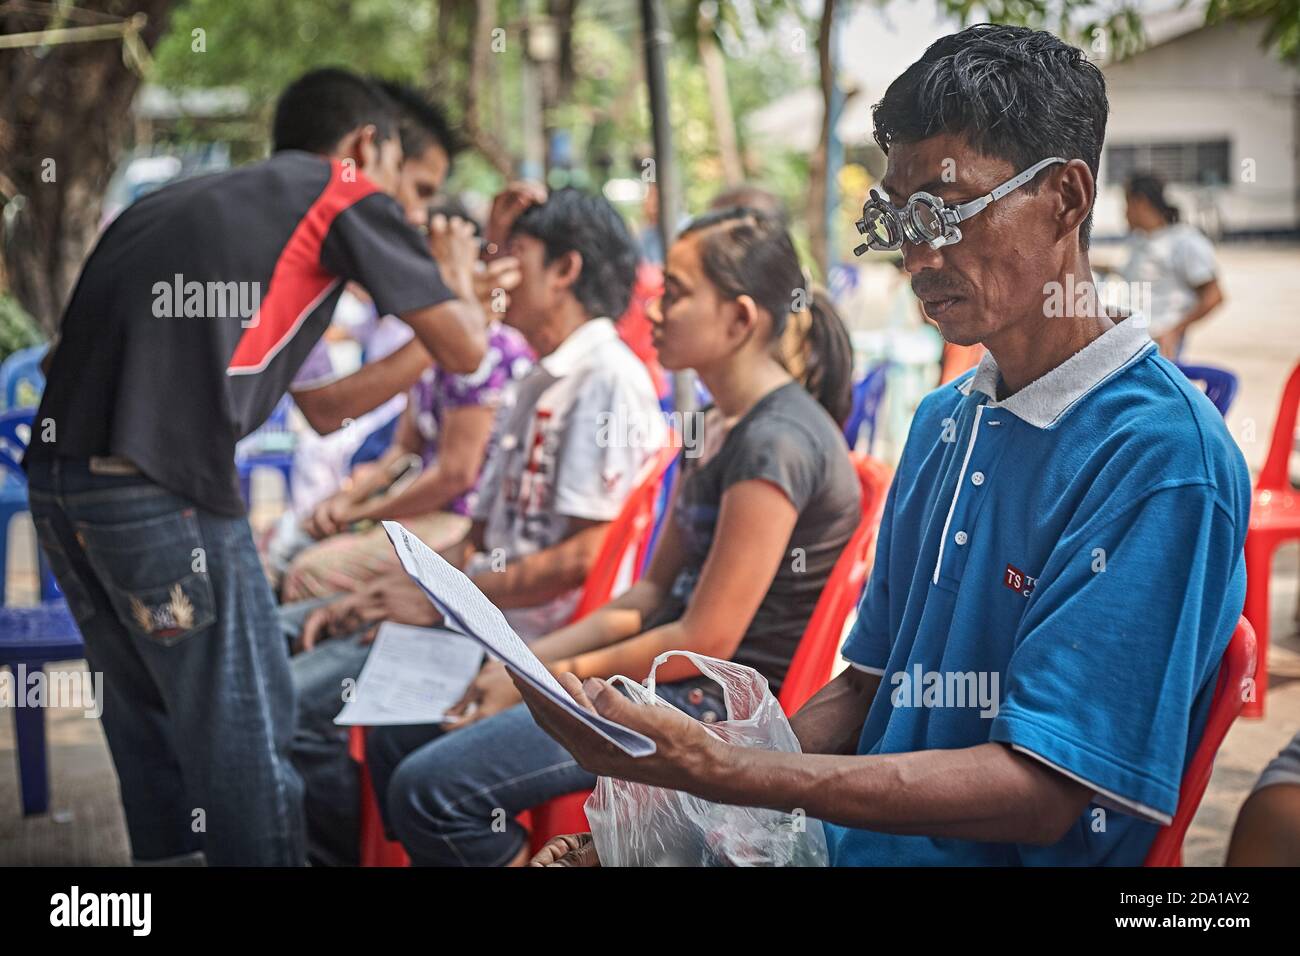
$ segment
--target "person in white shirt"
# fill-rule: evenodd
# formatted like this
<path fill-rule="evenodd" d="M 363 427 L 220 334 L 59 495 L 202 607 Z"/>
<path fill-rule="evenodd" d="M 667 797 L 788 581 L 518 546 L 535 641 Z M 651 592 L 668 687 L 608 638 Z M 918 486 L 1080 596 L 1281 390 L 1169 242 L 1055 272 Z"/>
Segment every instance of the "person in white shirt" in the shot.
<path fill-rule="evenodd" d="M 1165 199 L 1163 182 L 1153 174 L 1134 174 L 1126 183 L 1126 217 L 1132 231 L 1126 243 L 1127 256 L 1119 271 L 1125 283 L 1140 283 L 1150 322 L 1149 333 L 1167 359 L 1175 360 L 1181 352 L 1188 328 L 1204 319 L 1223 303 L 1224 296 L 1217 278 L 1218 269 L 1212 244 L 1195 226 L 1179 222 L 1179 211 Z"/>
<path fill-rule="evenodd" d="M 489 455 L 469 536 L 443 555 L 463 569 L 526 641 L 567 624 L 602 542 L 606 525 L 617 516 L 646 462 L 669 438 L 649 372 L 619 337 L 610 316 L 622 314 L 630 297 L 637 261 L 636 246 L 616 210 L 601 197 L 569 188 L 547 196 L 521 183 L 497 197 L 488 231 L 489 246 L 518 260 L 521 280 L 510 294 L 504 322 L 521 332 L 539 361 L 518 385 L 514 406 L 497 425 L 496 444 Z M 353 595 L 313 612 L 304 623 L 300 642 L 308 647 L 329 636 L 355 634 L 385 620 L 430 627 L 441 623 L 438 613 L 413 581 L 401 571 L 379 578 Z M 609 423 L 628 425 L 626 440 L 609 440 Z"/>

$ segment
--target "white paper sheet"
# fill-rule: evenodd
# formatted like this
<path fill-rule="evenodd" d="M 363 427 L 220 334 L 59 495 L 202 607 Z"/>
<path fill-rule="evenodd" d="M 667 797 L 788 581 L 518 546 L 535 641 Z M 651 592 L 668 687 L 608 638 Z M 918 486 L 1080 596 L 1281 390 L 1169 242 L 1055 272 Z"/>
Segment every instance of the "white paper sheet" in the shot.
<path fill-rule="evenodd" d="M 336 724 L 369 726 L 438 723 L 444 720 L 446 710 L 460 700 L 482 663 L 483 649 L 479 642 L 446 629 L 414 627 L 389 622 L 382 624 L 358 680 L 352 696 L 334 720 Z"/>
<path fill-rule="evenodd" d="M 586 710 L 578 705 L 509 625 L 504 616 L 474 585 L 472 581 L 396 521 L 383 521 L 383 526 L 394 546 L 404 569 L 421 587 L 450 625 L 478 642 L 510 669 L 603 737 L 633 756 L 645 756 L 655 752 L 655 742 L 641 734 Z"/>

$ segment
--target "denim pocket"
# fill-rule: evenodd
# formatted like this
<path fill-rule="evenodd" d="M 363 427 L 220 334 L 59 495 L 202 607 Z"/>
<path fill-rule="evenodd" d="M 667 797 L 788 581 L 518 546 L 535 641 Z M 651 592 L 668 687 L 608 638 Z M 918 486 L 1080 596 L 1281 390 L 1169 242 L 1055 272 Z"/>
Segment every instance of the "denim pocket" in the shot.
<path fill-rule="evenodd" d="M 88 621 L 95 614 L 95 606 L 84 583 L 73 567 L 50 519 L 32 515 L 39 546 L 43 552 L 53 574 L 68 603 L 70 611 L 79 625 Z"/>
<path fill-rule="evenodd" d="M 215 623 L 215 603 L 211 581 L 206 570 L 194 571 L 194 562 L 203 547 L 197 515 L 192 507 L 150 519 L 116 524 L 74 523 L 81 543 L 104 586 L 120 621 L 132 634 L 169 647 Z"/>

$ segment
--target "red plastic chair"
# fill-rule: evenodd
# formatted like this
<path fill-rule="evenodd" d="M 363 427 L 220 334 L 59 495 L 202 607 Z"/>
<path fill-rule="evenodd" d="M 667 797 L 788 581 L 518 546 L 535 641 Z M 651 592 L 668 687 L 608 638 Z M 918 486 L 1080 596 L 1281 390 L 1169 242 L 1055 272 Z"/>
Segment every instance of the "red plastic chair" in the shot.
<path fill-rule="evenodd" d="M 862 453 L 851 453 L 862 488 L 862 519 L 840 556 L 820 597 L 789 667 L 778 699 L 787 714 L 792 714 L 829 681 L 844 625 L 862 590 L 871 561 L 876 533 L 886 497 L 891 472 L 884 464 Z M 531 848 L 535 854 L 553 836 L 590 830 L 585 813 L 585 803 L 592 791 L 584 790 L 560 796 L 532 809 Z"/>
<path fill-rule="evenodd" d="M 655 507 L 664 475 L 677 455 L 678 443 L 674 434 L 668 444 L 647 461 L 636 486 L 624 503 L 620 512 L 609 525 L 573 616 L 575 621 L 614 597 L 622 569 L 628 568 L 629 580 L 634 580 L 648 547 Z M 355 726 L 351 729 L 349 743 L 351 755 L 361 766 L 360 823 L 360 857 L 362 866 L 409 866 L 409 857 L 398 842 L 386 839 L 365 758 L 365 728 Z M 519 818 L 530 830 L 535 828 L 534 818 L 526 813 Z"/>
<path fill-rule="evenodd" d="M 1249 718 L 1262 718 L 1268 681 L 1269 617 L 1269 586 L 1272 558 L 1280 543 L 1300 537 L 1300 495 L 1291 487 L 1288 468 L 1294 438 L 1300 395 L 1300 364 L 1296 364 L 1286 384 L 1274 427 L 1268 455 L 1255 485 L 1248 533 L 1245 542 L 1245 556 L 1247 567 L 1247 592 L 1243 614 L 1254 628 L 1259 648 L 1254 676 L 1255 698 L 1246 704 L 1242 715 Z"/>
<path fill-rule="evenodd" d="M 572 619 L 577 621 L 613 598 L 621 573 L 626 569 L 625 579 L 630 583 L 638 577 L 648 548 L 655 516 L 655 508 L 663 478 L 678 453 L 678 441 L 673 440 L 646 463 L 637 486 L 628 497 L 619 514 L 608 527 Z"/>
<path fill-rule="evenodd" d="M 1144 865 L 1151 867 L 1182 866 L 1182 847 L 1186 832 L 1199 806 L 1211 775 L 1215 756 L 1228 730 L 1251 696 L 1252 676 L 1256 668 L 1257 651 L 1256 636 L 1248 619 L 1241 617 L 1223 657 L 1209 714 L 1203 734 L 1181 783 L 1177 809 L 1172 822 L 1160 830 L 1148 853 Z"/>

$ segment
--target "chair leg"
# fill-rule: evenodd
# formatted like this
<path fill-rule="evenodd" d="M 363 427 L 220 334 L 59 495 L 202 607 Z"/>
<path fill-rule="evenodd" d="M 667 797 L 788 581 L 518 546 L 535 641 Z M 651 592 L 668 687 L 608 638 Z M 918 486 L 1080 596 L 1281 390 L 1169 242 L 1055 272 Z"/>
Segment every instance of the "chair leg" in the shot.
<path fill-rule="evenodd" d="M 1243 613 L 1255 631 L 1257 643 L 1257 657 L 1254 678 L 1254 698 L 1245 702 L 1241 714 L 1243 718 L 1258 719 L 1264 717 L 1265 699 L 1268 682 L 1268 663 L 1270 608 L 1270 580 L 1272 548 L 1269 544 L 1254 540 L 1248 535 L 1246 540 L 1245 553 L 1247 568 L 1247 592 Z"/>
<path fill-rule="evenodd" d="M 43 814 L 48 810 L 49 794 L 49 785 L 45 735 L 45 716 L 43 707 L 18 706 L 14 708 L 14 712 L 22 807 L 24 816 Z M 25 693 L 25 688 L 19 688 L 17 693 Z"/>

